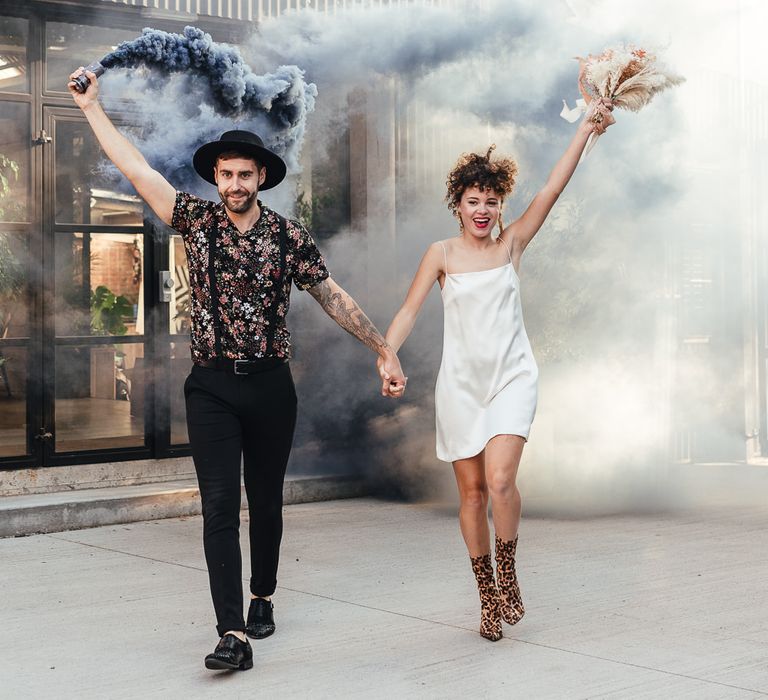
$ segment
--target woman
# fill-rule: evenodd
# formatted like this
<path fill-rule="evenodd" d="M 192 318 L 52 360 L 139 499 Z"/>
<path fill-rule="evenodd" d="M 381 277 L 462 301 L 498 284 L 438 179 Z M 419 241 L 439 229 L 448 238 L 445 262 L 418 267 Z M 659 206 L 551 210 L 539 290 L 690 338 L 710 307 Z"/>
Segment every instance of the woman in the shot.
<path fill-rule="evenodd" d="M 447 205 L 458 219 L 460 235 L 432 244 L 424 255 L 405 300 L 388 329 L 386 339 L 397 352 L 410 333 L 423 302 L 435 281 L 440 284 L 445 312 L 443 356 L 436 387 L 437 457 L 453 463 L 460 497 L 460 526 L 477 582 L 481 604 L 480 635 L 494 642 L 502 637 L 501 619 L 513 626 L 524 616 L 524 608 L 515 572 L 515 555 L 522 502 L 515 482 L 521 456 L 535 412 L 537 396 L 537 369 L 523 323 L 517 273 L 522 255 L 573 174 L 590 133 L 602 134 L 613 121 L 610 100 L 595 100 L 566 151 L 553 170 L 547 182 L 520 218 L 503 228 L 501 220 L 502 203 L 512 190 L 517 167 L 511 159 L 491 160 L 493 145 L 486 155 L 464 154 L 448 177 Z M 490 554 L 490 537 L 487 510 L 490 497 L 495 532 L 496 582 Z M 498 222 L 500 234 L 495 239 L 491 233 Z"/>

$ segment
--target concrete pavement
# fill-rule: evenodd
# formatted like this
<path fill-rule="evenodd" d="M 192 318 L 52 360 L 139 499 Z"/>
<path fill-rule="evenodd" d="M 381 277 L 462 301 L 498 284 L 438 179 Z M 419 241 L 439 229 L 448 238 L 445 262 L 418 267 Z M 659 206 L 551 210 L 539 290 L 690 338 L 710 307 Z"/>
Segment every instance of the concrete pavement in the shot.
<path fill-rule="evenodd" d="M 201 522 L 194 516 L 0 540 L 3 597 L 0 612 L 0 697 L 5 698 L 454 698 L 758 698 L 768 696 L 768 512 L 758 507 L 583 519 L 524 518 L 519 549 L 519 574 L 528 615 L 498 643 L 488 643 L 477 634 L 478 598 L 452 506 L 413 505 L 359 499 L 288 506 L 279 587 L 275 597 L 277 633 L 267 640 L 252 641 L 256 664 L 250 672 L 218 673 L 205 670 L 202 661 L 216 641 L 201 545 Z"/>

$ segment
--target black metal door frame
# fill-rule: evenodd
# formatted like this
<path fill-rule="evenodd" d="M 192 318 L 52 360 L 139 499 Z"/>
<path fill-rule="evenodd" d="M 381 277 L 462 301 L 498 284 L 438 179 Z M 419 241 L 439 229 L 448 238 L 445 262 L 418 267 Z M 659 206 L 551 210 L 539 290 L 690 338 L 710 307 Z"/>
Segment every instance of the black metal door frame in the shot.
<path fill-rule="evenodd" d="M 3 231 L 27 232 L 29 259 L 28 309 L 30 334 L 28 338 L 0 340 L 0 346 L 24 347 L 27 351 L 27 449 L 24 455 L 0 458 L 0 470 L 189 455 L 189 445 L 170 444 L 170 408 L 168 380 L 170 334 L 167 305 L 158 301 L 157 271 L 168 267 L 168 247 L 155 240 L 153 223 L 146 217 L 142 230 L 132 227 L 129 232 L 144 235 L 144 292 L 145 336 L 120 336 L 118 343 L 143 342 L 147 366 L 145 396 L 145 445 L 136 447 L 66 452 L 55 452 L 55 348 L 73 344 L 93 346 L 114 343 L 117 338 L 96 336 L 56 339 L 54 309 L 54 236 L 62 233 L 91 230 L 125 232 L 129 227 L 55 224 L 55 169 L 53 144 L 40 137 L 55 134 L 56 119 L 85 120 L 66 92 L 45 90 L 45 25 L 46 21 L 83 22 L 82 10 L 88 10 L 87 22 L 92 25 L 140 30 L 146 22 L 140 8 L 104 5 L 96 7 L 90 2 L 75 5 L 30 1 L 0 0 L 0 14 L 25 18 L 29 23 L 27 53 L 30 79 L 29 94 L 9 93 L 0 95 L 3 101 L 29 103 L 31 135 L 29 222 L 24 224 L 2 224 Z M 152 21 L 157 28 L 178 32 L 185 22 L 164 18 Z M 236 35 L 238 23 L 207 17 L 205 22 Z"/>
<path fill-rule="evenodd" d="M 54 450 L 55 366 L 55 347 L 69 344 L 99 345 L 114 342 L 115 337 L 55 338 L 55 319 L 52 313 L 54 235 L 72 230 L 87 231 L 87 226 L 65 226 L 54 222 L 53 144 L 41 140 L 31 144 L 29 222 L 22 224 L 0 224 L 3 231 L 27 233 L 30 264 L 27 296 L 30 334 L 28 338 L 0 339 L 0 347 L 24 347 L 27 352 L 27 454 L 0 458 L 0 470 L 47 466 L 80 464 L 154 457 L 160 458 L 190 454 L 189 445 L 171 444 L 169 379 L 171 334 L 169 328 L 168 305 L 158 301 L 157 271 L 168 267 L 168 245 L 154 237 L 154 224 L 146 218 L 144 225 L 145 326 L 144 349 L 149 368 L 146 381 L 145 430 L 145 447 L 58 453 Z M 151 25 L 157 29 L 178 32 L 191 20 L 190 16 L 176 18 L 147 8 L 87 0 L 66 2 L 38 0 L 0 0 L 0 15 L 23 18 L 29 21 L 27 53 L 30 79 L 29 93 L 7 93 L 0 95 L 0 100 L 30 104 L 30 131 L 33 142 L 46 130 L 46 136 L 51 134 L 52 121 L 58 118 L 83 119 L 65 90 L 52 91 L 45 88 L 45 24 L 51 21 L 136 30 L 137 36 L 148 21 L 147 12 L 151 13 Z M 226 41 L 237 43 L 247 31 L 247 26 L 239 21 L 211 16 L 195 17 L 195 24 Z M 120 336 L 120 342 L 131 342 Z"/>
<path fill-rule="evenodd" d="M 42 443 L 42 466 L 46 466 L 145 458 L 152 456 L 153 436 L 150 429 L 153 423 L 152 381 L 147 382 L 144 416 L 145 446 L 65 452 L 57 452 L 55 448 L 56 438 L 55 394 L 56 380 L 56 349 L 67 346 L 96 347 L 102 345 L 143 343 L 145 355 L 151 367 L 152 350 L 151 334 L 128 336 L 83 336 L 57 337 L 55 325 L 56 272 L 55 241 L 57 236 L 80 232 L 86 237 L 89 233 L 124 233 L 145 235 L 145 229 L 134 226 L 121 226 L 85 224 L 64 224 L 55 222 L 56 169 L 55 156 L 55 143 L 51 141 L 43 146 L 42 183 L 42 341 L 38 367 L 42 382 L 42 422 L 37 431 L 36 442 Z M 87 123 L 84 117 L 76 106 L 53 106 L 44 104 L 42 108 L 43 130 L 55 141 L 57 134 L 57 125 L 63 122 Z M 145 319 L 153 312 L 150 296 L 145 286 L 144 309 Z M 148 246 L 144 245 L 143 271 L 147 270 L 152 257 L 146 254 Z"/>

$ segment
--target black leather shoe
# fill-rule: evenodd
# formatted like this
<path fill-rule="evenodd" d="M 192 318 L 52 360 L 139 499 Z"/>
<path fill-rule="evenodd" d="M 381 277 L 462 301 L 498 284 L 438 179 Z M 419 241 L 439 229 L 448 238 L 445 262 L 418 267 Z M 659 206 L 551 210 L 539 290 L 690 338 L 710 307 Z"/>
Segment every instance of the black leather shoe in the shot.
<path fill-rule="evenodd" d="M 273 634 L 275 630 L 273 611 L 274 606 L 271 602 L 262 598 L 256 598 L 251 600 L 247 617 L 247 622 L 245 631 L 248 636 L 255 639 L 263 639 Z"/>
<path fill-rule="evenodd" d="M 205 657 L 205 667 L 214 670 L 246 670 L 253 667 L 253 659 L 251 646 L 247 640 L 241 641 L 235 635 L 225 634 L 221 639 L 213 652 Z"/>

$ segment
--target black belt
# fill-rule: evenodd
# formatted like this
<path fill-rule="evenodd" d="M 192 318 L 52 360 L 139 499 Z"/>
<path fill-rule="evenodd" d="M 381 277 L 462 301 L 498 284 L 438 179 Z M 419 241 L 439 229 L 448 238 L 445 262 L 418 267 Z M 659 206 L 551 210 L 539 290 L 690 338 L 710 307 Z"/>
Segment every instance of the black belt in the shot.
<path fill-rule="evenodd" d="M 222 370 L 233 373 L 236 375 L 246 375 L 264 372 L 278 367 L 288 361 L 284 358 L 270 357 L 265 358 L 245 359 L 215 358 L 204 360 L 194 360 L 195 364 L 202 367 Z"/>

